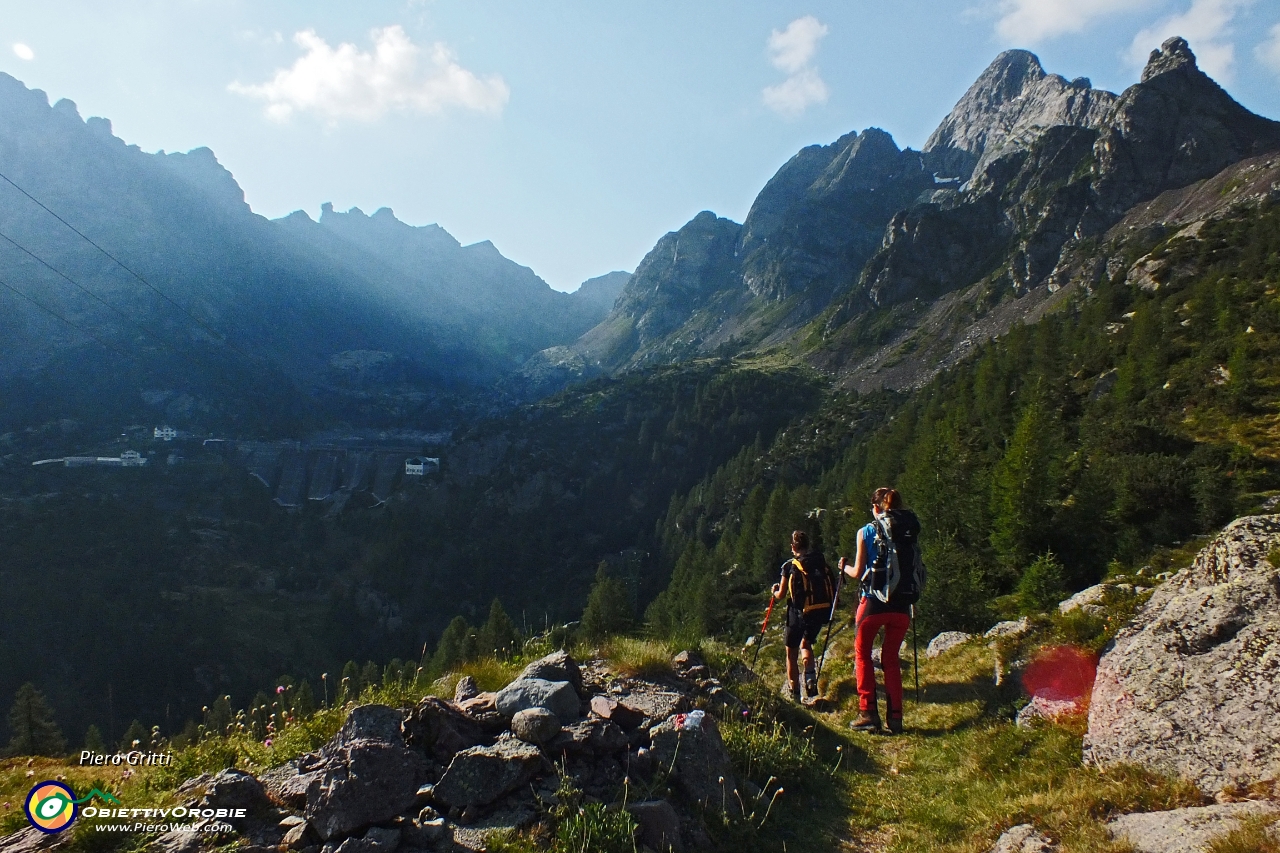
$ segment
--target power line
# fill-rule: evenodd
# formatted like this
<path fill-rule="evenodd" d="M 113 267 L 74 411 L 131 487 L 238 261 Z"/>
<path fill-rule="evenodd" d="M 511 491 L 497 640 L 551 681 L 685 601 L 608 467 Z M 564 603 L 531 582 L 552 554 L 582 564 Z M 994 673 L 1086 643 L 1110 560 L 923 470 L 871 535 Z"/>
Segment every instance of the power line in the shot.
<path fill-rule="evenodd" d="M 126 358 L 134 358 L 130 355 L 103 340 L 96 335 L 72 321 L 58 312 L 19 290 L 0 278 L 0 285 L 27 301 L 107 348 Z"/>
<path fill-rule="evenodd" d="M 110 304 L 93 292 L 50 264 L 42 258 L 1 231 L 0 238 L 6 241 L 67 282 L 118 316 L 126 323 L 133 326 L 149 336 L 166 348 L 185 357 L 189 357 L 186 353 L 182 353 L 166 340 L 131 318 L 123 311 Z"/>
<path fill-rule="evenodd" d="M 72 225 L 34 196 L 1 172 L 0 178 L 9 184 L 107 257 L 144 285 L 183 313 L 195 323 L 222 343 L 227 344 L 227 337 L 211 327 L 147 280 L 107 250 Z"/>

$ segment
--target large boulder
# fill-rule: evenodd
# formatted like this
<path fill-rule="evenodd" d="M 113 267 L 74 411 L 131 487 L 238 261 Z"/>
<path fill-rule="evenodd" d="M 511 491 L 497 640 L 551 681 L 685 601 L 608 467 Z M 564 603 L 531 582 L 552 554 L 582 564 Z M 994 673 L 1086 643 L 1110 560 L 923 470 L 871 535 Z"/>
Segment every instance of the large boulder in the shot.
<path fill-rule="evenodd" d="M 617 754 L 628 747 L 628 738 L 621 728 L 610 721 L 592 717 L 569 725 L 546 745 L 547 752 L 554 756 L 567 754 L 571 756 L 601 756 Z"/>
<path fill-rule="evenodd" d="M 569 682 L 580 696 L 583 694 L 583 681 L 581 671 L 578 665 L 566 651 L 557 651 L 527 665 L 518 677 L 520 679 L 536 678 L 548 681 L 564 681 Z"/>
<path fill-rule="evenodd" d="M 1131 845 L 1135 853 L 1205 853 L 1211 841 L 1227 834 L 1238 828 L 1242 819 L 1275 813 L 1278 808 L 1272 803 L 1249 801 L 1145 813 L 1123 815 L 1110 822 L 1107 828 L 1113 839 Z"/>
<path fill-rule="evenodd" d="M 355 830 L 391 819 L 414 804 L 417 790 L 425 778 L 424 761 L 419 754 L 405 746 L 400 734 L 399 712 L 384 706 L 363 706 L 354 710 L 340 731 L 319 753 L 321 776 L 307 790 L 306 819 L 321 838 L 327 840 L 352 834 Z"/>
<path fill-rule="evenodd" d="M 528 782 L 543 769 L 545 760 L 538 747 L 515 738 L 504 738 L 491 746 L 470 748 L 457 754 L 434 789 L 433 796 L 437 801 L 449 806 L 463 807 L 488 805 Z"/>
<path fill-rule="evenodd" d="M 205 784 L 205 795 L 201 802 L 202 807 L 220 809 L 246 809 L 251 812 L 267 808 L 271 805 L 263 786 L 255 777 L 248 773 L 237 769 L 225 769 L 214 776 Z"/>
<path fill-rule="evenodd" d="M 1084 744 L 1084 759 L 1099 764 L 1136 763 L 1189 778 L 1208 794 L 1224 787 L 1280 777 L 1280 572 L 1267 557 L 1280 546 L 1280 515 L 1244 517 L 1229 525 L 1199 553 L 1192 564 L 1156 590 L 1099 663 Z"/>
<path fill-rule="evenodd" d="M 737 801 L 733 794 L 736 784 L 729 756 L 725 748 L 715 718 L 694 711 L 692 714 L 677 714 L 652 727 L 650 731 L 652 754 L 659 768 L 670 769 L 672 780 L 677 788 L 689 798 L 708 807 L 720 808 L 721 803 Z"/>
<path fill-rule="evenodd" d="M 542 707 L 551 711 L 564 723 L 571 723 L 579 717 L 580 703 L 578 694 L 569 681 L 550 681 L 539 678 L 519 678 L 509 684 L 498 693 L 495 699 L 497 711 L 505 715 L 512 716 L 518 712 L 529 708 Z"/>

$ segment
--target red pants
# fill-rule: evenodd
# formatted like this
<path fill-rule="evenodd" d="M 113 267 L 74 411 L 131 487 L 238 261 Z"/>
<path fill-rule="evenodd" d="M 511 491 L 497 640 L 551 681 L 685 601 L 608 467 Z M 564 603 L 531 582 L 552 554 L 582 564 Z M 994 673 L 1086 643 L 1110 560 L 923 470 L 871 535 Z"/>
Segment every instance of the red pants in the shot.
<path fill-rule="evenodd" d="M 884 672 L 889 717 L 898 718 L 902 716 L 903 702 L 902 675 L 900 660 L 900 648 L 910 625 L 910 616 L 902 613 L 886 613 L 870 616 L 866 615 L 868 600 L 862 599 L 856 615 L 855 660 L 856 678 L 860 712 L 876 709 L 876 683 L 872 657 L 873 641 L 883 627 L 885 635 L 882 647 L 882 664 Z"/>

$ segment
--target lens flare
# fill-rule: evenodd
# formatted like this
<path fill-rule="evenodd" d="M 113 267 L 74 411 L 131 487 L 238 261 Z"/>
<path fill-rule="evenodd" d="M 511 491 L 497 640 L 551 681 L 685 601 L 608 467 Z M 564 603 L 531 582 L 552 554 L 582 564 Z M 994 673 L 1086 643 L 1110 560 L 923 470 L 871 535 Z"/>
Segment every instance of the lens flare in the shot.
<path fill-rule="evenodd" d="M 1092 690 L 1097 668 L 1097 657 L 1090 652 L 1071 646 L 1052 646 L 1041 649 L 1029 664 L 1022 677 L 1023 686 L 1029 696 L 1058 701 L 1073 701 L 1082 708 L 1087 706 Z"/>

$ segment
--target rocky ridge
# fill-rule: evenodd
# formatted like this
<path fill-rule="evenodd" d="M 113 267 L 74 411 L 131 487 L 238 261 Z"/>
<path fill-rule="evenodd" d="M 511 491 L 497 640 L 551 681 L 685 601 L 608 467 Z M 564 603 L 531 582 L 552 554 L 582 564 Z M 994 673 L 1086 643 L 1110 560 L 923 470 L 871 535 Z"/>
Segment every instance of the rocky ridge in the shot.
<path fill-rule="evenodd" d="M 480 693 L 469 679 L 461 680 L 453 702 L 429 696 L 407 711 L 371 704 L 352 708 L 339 732 L 319 750 L 256 777 L 237 769 L 190 779 L 179 789 L 179 798 L 201 807 L 249 809 L 249 817 L 226 833 L 202 840 L 221 845 L 237 840 L 247 851 L 275 848 L 311 853 L 393 853 L 397 851 L 481 851 L 492 833 L 530 827 L 556 802 L 561 773 L 590 803 L 619 800 L 626 779 L 633 791 L 653 789 L 654 798 L 628 804 L 639 825 L 640 838 L 678 850 L 705 840 L 701 811 L 718 808 L 726 794 L 731 802 L 737 785 L 712 712 L 693 709 L 693 703 L 736 711 L 739 705 L 691 652 L 676 657 L 669 680 L 617 676 L 595 661 L 580 667 L 566 652 L 556 652 L 531 664 L 500 693 Z M 199 833 L 174 833 L 154 839 L 147 848 L 155 853 L 195 853 L 203 847 Z M 499 700 L 503 693 L 530 701 L 534 696 L 573 697 L 574 707 L 558 715 L 538 705 L 511 711 L 513 704 Z"/>

